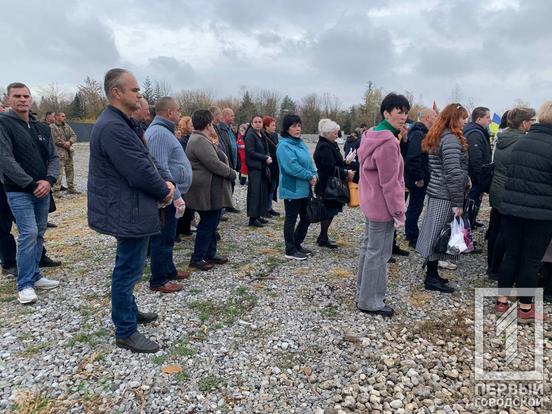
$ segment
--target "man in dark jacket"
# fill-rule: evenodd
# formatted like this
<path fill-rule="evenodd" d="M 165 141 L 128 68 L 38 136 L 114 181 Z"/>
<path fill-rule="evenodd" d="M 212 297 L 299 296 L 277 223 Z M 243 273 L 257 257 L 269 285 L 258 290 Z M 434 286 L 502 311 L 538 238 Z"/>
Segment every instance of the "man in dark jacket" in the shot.
<path fill-rule="evenodd" d="M 430 177 L 428 154 L 423 152 L 421 147 L 422 141 L 431 127 L 437 115 L 434 110 L 425 108 L 421 112 L 420 117 L 420 121 L 415 123 L 409 131 L 408 136 L 405 160 L 405 184 L 409 191 L 409 200 L 406 215 L 405 230 L 405 234 L 410 246 L 415 248 L 419 232 L 418 221 L 422 211 L 428 182 Z"/>
<path fill-rule="evenodd" d="M 469 145 L 468 149 L 469 159 L 468 173 L 472 183 L 472 188 L 468 194 L 468 198 L 474 201 L 476 210 L 475 216 L 473 219 L 472 227 L 479 227 L 484 224 L 475 221 L 479 210 L 483 194 L 480 190 L 480 185 L 481 173 L 483 165 L 488 164 L 492 161 L 492 153 L 488 128 L 491 122 L 490 110 L 485 107 L 476 107 L 472 113 L 472 122 L 468 123 L 464 128 L 464 135 L 467 140 Z"/>
<path fill-rule="evenodd" d="M 158 352 L 159 345 L 137 331 L 137 323 L 148 323 L 158 318 L 156 314 L 139 312 L 133 294 L 134 285 L 142 278 L 149 236 L 160 233 L 159 207 L 167 205 L 172 201 L 175 189 L 168 172 L 157 164 L 136 132 L 129 116 L 140 107 L 140 90 L 134 75 L 123 69 L 112 69 L 105 74 L 104 88 L 109 104 L 99 117 L 92 131 L 90 146 L 90 156 L 88 182 L 88 222 L 90 227 L 98 232 L 116 237 L 117 245 L 115 264 L 112 276 L 112 319 L 114 323 L 117 346 L 136 352 Z"/>
<path fill-rule="evenodd" d="M 30 112 L 32 101 L 30 90 L 24 83 L 11 83 L 7 89 L 8 103 L 12 109 L 0 115 L 0 180 L 4 186 L 8 203 L 19 230 L 18 246 L 16 258 L 17 262 L 17 281 L 18 299 L 20 303 L 34 303 L 38 299 L 34 289 L 52 289 L 58 286 L 59 282 L 45 278 L 41 273 L 39 266 L 50 203 L 50 192 L 59 172 L 59 160 L 48 126 L 38 121 Z"/>

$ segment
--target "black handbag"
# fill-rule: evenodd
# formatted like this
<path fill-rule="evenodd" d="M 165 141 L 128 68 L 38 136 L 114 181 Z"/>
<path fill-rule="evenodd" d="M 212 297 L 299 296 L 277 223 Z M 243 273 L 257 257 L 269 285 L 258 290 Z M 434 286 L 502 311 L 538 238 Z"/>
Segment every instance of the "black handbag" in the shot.
<path fill-rule="evenodd" d="M 480 192 L 489 193 L 492 181 L 494 174 L 494 170 L 495 166 L 494 162 L 487 164 L 483 164 L 481 169 L 480 176 L 480 180 L 478 188 Z"/>
<path fill-rule="evenodd" d="M 52 192 L 50 192 L 49 197 L 50 197 L 49 212 L 50 213 L 55 212 L 57 209 L 55 202 L 54 197 Z"/>
<path fill-rule="evenodd" d="M 470 224 L 470 227 L 473 228 L 477 214 L 478 210 L 476 206 L 475 201 L 471 199 L 466 199 L 464 205 L 464 212 L 463 216 L 464 220 L 468 220 Z"/>
<path fill-rule="evenodd" d="M 325 219 L 325 206 L 322 199 L 314 196 L 312 190 L 311 190 L 309 194 L 308 201 L 306 209 L 306 213 L 307 219 L 310 223 L 316 223 L 320 222 Z"/>
<path fill-rule="evenodd" d="M 335 201 L 342 204 L 345 204 L 349 202 L 349 192 L 347 184 L 339 177 L 339 170 L 336 166 L 334 170 L 334 175 L 328 178 L 323 194 L 323 199 L 331 201 Z"/>
<path fill-rule="evenodd" d="M 445 254 L 447 251 L 448 247 L 448 243 L 450 239 L 451 235 L 451 227 L 450 223 L 447 223 L 443 228 L 439 234 L 434 247 L 434 253 L 439 254 Z"/>

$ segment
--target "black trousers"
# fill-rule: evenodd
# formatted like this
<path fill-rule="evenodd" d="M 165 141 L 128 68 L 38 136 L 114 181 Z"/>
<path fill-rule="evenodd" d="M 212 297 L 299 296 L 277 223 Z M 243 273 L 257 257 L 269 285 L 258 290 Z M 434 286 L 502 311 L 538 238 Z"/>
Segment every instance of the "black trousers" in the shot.
<path fill-rule="evenodd" d="M 306 211 L 306 207 L 308 202 L 308 198 L 302 198 L 300 199 L 284 200 L 285 213 L 284 230 L 284 235 L 286 254 L 293 254 L 300 247 L 306 236 L 310 223 L 307 218 Z M 299 215 L 299 222 L 296 227 L 297 218 Z"/>
<path fill-rule="evenodd" d="M 491 210 L 489 225 L 487 233 L 488 251 L 487 261 L 488 263 L 488 274 L 498 274 L 505 252 L 506 247 L 504 242 L 502 215 L 497 209 L 493 208 Z"/>
<path fill-rule="evenodd" d="M 538 284 L 537 275 L 540 268 L 542 259 L 551 240 L 552 236 L 552 221 L 541 221 L 526 219 L 506 215 L 502 215 L 502 226 L 506 248 L 505 254 L 500 267 L 498 282 L 498 288 L 511 288 L 515 285 L 519 288 L 536 288 Z M 519 302 L 527 304 L 532 303 L 532 297 L 521 297 Z"/>
<path fill-rule="evenodd" d="M 184 214 L 181 218 L 178 219 L 177 224 L 177 230 L 176 234 L 177 236 L 181 234 L 188 235 L 192 234 L 191 233 L 191 222 L 193 221 L 195 210 L 194 210 L 190 208 L 186 208 Z"/>
<path fill-rule="evenodd" d="M 2 267 L 7 268 L 12 267 L 16 265 L 16 243 L 11 231 L 14 220 L 11 210 L 7 201 L 7 197 L 2 185 L 0 183 L 0 258 L 2 261 Z"/>

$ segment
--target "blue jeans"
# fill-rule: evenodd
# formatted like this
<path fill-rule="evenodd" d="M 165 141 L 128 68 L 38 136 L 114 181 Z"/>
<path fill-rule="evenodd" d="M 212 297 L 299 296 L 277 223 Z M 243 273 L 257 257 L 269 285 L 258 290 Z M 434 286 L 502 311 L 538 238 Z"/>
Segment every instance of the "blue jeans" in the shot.
<path fill-rule="evenodd" d="M 419 188 L 415 185 L 410 189 L 409 196 L 409 200 L 406 213 L 405 230 L 406 239 L 415 244 L 418 238 L 419 233 L 418 222 L 423 209 L 423 206 L 426 193 L 426 187 Z"/>
<path fill-rule="evenodd" d="M 194 249 L 192 256 L 192 262 L 199 262 L 203 260 L 212 258 L 216 256 L 217 248 L 216 231 L 220 220 L 221 210 L 212 210 L 210 211 L 198 211 L 200 216 L 200 220 L 197 227 Z"/>
<path fill-rule="evenodd" d="M 137 307 L 133 293 L 133 289 L 142 276 L 144 268 L 149 237 L 142 237 L 138 238 L 117 238 L 117 249 L 114 269 L 112 275 L 112 286 L 111 290 L 112 298 L 112 319 L 115 326 L 115 332 L 116 338 L 127 338 L 137 331 Z"/>
<path fill-rule="evenodd" d="M 151 268 L 150 287 L 155 288 L 162 286 L 168 282 L 168 277 L 176 276 L 177 270 L 173 261 L 173 251 L 176 234 L 177 221 L 175 217 L 176 210 L 173 204 L 169 204 L 164 210 L 164 223 L 160 234 L 151 237 Z"/>
<path fill-rule="evenodd" d="M 277 189 L 278 185 L 278 181 L 273 179 L 272 178 L 270 185 L 269 192 L 269 196 L 267 202 L 267 211 L 269 211 L 273 209 L 273 199 Z"/>
<path fill-rule="evenodd" d="M 20 291 L 26 288 L 34 286 L 34 283 L 42 277 L 39 266 L 39 262 L 41 257 L 44 239 L 43 237 L 47 227 L 47 220 L 50 202 L 49 194 L 41 199 L 32 194 L 23 192 L 6 192 L 7 198 L 19 231 L 18 246 L 16 256 L 18 273 L 17 282 L 17 290 Z"/>

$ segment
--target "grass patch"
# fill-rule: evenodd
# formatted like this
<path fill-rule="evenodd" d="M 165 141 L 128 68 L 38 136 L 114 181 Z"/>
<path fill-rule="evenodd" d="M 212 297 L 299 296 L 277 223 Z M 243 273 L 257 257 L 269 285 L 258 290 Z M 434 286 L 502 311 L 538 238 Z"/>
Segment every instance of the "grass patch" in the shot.
<path fill-rule="evenodd" d="M 189 376 L 188 374 L 182 371 L 183 372 L 180 372 L 175 375 L 175 379 L 179 382 L 183 382 L 188 381 L 190 377 Z"/>
<path fill-rule="evenodd" d="M 152 362 L 157 365 L 161 365 L 166 361 L 167 357 L 166 355 L 159 355 L 152 357 Z"/>
<path fill-rule="evenodd" d="M 198 381 L 198 387 L 200 391 L 205 392 L 210 392 L 220 387 L 223 383 L 222 379 L 219 378 L 214 376 L 208 376 L 203 378 Z"/>
<path fill-rule="evenodd" d="M 34 356 L 39 353 L 44 349 L 48 347 L 48 343 L 41 343 L 36 345 L 32 345 L 28 347 L 24 350 L 19 353 L 20 356 L 25 357 L 30 357 Z"/>
<path fill-rule="evenodd" d="M 338 313 L 336 308 L 330 307 L 326 308 L 323 308 L 320 312 L 322 315 L 330 318 L 334 318 L 337 317 Z"/>
<path fill-rule="evenodd" d="M 187 340 L 182 340 L 182 341 L 176 344 L 172 352 L 173 355 L 185 356 L 186 357 L 195 355 L 195 350 L 189 347 Z"/>
<path fill-rule="evenodd" d="M 202 292 L 202 290 L 197 288 L 191 288 L 186 292 L 191 295 L 196 295 Z"/>
<path fill-rule="evenodd" d="M 469 338 L 473 331 L 473 327 L 468 326 L 465 321 L 465 313 L 459 311 L 450 315 L 446 315 L 442 319 L 427 320 L 419 322 L 413 326 L 413 334 L 416 336 L 421 336 L 428 339 L 438 338 L 437 339 L 449 340 L 453 338 L 456 340 Z"/>
<path fill-rule="evenodd" d="M 76 335 L 67 342 L 67 347 L 74 347 L 78 343 L 84 343 L 88 344 L 92 346 L 97 344 L 100 338 L 106 336 L 108 332 L 104 329 L 100 329 L 100 330 L 90 333 L 81 332 Z"/>
<path fill-rule="evenodd" d="M 247 288 L 238 288 L 235 295 L 223 302 L 207 301 L 196 301 L 189 304 L 189 308 L 195 311 L 202 322 L 211 322 L 216 329 L 220 329 L 220 324 L 229 325 L 233 324 L 235 320 L 253 308 L 257 301 L 256 296 L 248 291 Z"/>

